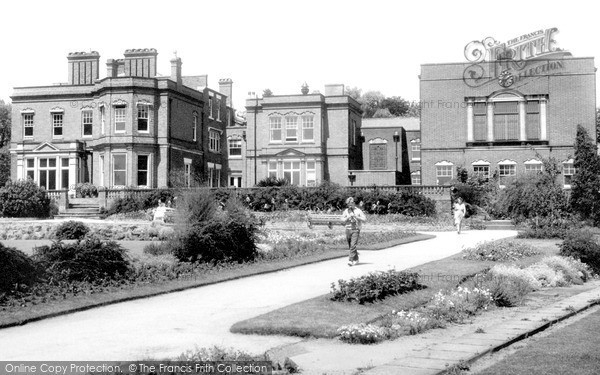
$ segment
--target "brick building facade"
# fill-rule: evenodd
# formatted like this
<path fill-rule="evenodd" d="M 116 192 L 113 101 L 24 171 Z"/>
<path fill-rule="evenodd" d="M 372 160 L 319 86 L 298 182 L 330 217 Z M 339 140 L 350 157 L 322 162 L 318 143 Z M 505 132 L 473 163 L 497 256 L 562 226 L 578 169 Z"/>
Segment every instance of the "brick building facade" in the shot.
<path fill-rule="evenodd" d="M 539 170 L 542 164 L 535 152 L 544 157 L 552 156 L 562 163 L 563 171 L 562 182 L 568 189 L 573 171 L 572 159 L 577 125 L 583 125 L 590 134 L 595 134 L 595 70 L 593 58 L 576 58 L 565 56 L 551 60 L 495 61 L 474 64 L 468 63 L 426 64 L 421 66 L 420 84 L 421 98 L 421 159 L 422 181 L 424 185 L 446 184 L 456 176 L 456 166 L 466 167 L 469 172 L 487 175 L 498 173 L 502 181 L 525 172 Z"/>
<path fill-rule="evenodd" d="M 352 172 L 357 174 L 356 185 L 363 186 L 374 185 L 410 185 L 412 173 L 420 170 L 420 152 L 414 151 L 410 148 L 419 138 L 419 118 L 412 118 L 394 117 L 392 118 L 366 118 L 362 120 L 363 158 L 364 170 Z"/>
<path fill-rule="evenodd" d="M 68 83 L 58 85 L 15 88 L 12 97 L 11 176 L 13 180 L 31 178 L 48 190 L 68 189 L 81 182 L 90 182 L 98 186 L 113 187 L 137 186 L 142 187 L 163 187 L 175 184 L 191 185 L 200 182 L 213 186 L 226 186 L 227 175 L 220 172 L 227 169 L 225 128 L 233 113 L 228 101 L 231 94 L 231 80 L 221 80 L 219 92 L 206 87 L 206 76 L 184 77 L 181 73 L 182 60 L 176 57 L 171 60 L 171 75 L 162 77 L 156 73 L 157 53 L 156 49 L 125 50 L 124 59 L 107 59 L 107 76 L 99 80 L 99 67 L 100 55 L 96 52 L 81 52 L 68 54 Z"/>
<path fill-rule="evenodd" d="M 228 125 L 226 130 L 228 149 L 228 186 L 233 187 L 242 187 L 244 183 L 244 175 L 246 148 L 247 126 L 245 117 L 234 116 L 234 119 Z"/>
<path fill-rule="evenodd" d="M 303 86 L 301 95 L 276 95 L 246 100 L 247 118 L 245 164 L 243 182 L 243 187 L 250 187 L 267 177 L 286 178 L 292 185 L 313 186 L 325 181 L 329 181 L 348 186 L 348 170 L 362 169 L 361 120 L 362 111 L 358 102 L 344 93 L 344 85 L 326 85 L 324 95 L 320 93 L 308 93 L 308 87 Z"/>

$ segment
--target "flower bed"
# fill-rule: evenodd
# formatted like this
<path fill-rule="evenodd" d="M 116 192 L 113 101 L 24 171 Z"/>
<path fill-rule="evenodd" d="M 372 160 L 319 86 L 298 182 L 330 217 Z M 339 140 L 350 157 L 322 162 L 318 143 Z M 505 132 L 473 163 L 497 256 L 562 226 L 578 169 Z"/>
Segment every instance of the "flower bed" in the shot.
<path fill-rule="evenodd" d="M 90 230 L 94 235 L 106 240 L 124 240 L 145 241 L 162 240 L 168 238 L 172 235 L 173 231 L 172 227 L 168 226 L 145 224 L 105 223 L 86 223 Z M 63 222 L 20 222 L 3 222 L 0 228 L 0 240 L 51 240 L 56 239 L 55 231 Z"/>
<path fill-rule="evenodd" d="M 477 275 L 460 286 L 449 291 L 440 290 L 428 303 L 421 307 L 409 310 L 392 311 L 377 322 L 369 324 L 353 324 L 340 327 L 338 333 L 340 340 L 352 343 L 369 344 L 405 335 L 414 335 L 432 328 L 445 327 L 447 323 L 463 323 L 466 319 L 483 311 L 492 306 L 514 306 L 520 304 L 528 293 L 544 287 L 566 286 L 574 284 L 580 284 L 594 276 L 590 267 L 574 258 L 557 256 L 550 256 L 525 268 L 501 264 L 495 266 L 482 275 Z"/>
<path fill-rule="evenodd" d="M 473 248 L 468 248 L 463 250 L 463 258 L 470 260 L 508 261 L 515 261 L 522 258 L 537 255 L 539 252 L 535 250 L 532 246 L 520 242 L 508 240 L 502 240 L 498 241 L 488 242 L 480 244 Z"/>

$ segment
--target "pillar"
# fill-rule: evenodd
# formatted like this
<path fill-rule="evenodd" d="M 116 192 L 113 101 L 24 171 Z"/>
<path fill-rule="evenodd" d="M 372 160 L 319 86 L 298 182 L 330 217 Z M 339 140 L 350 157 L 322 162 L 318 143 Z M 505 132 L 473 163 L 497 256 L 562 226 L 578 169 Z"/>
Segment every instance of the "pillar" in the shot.
<path fill-rule="evenodd" d="M 548 140 L 547 135 L 547 99 L 543 97 L 540 101 L 540 139 L 544 141 Z"/>
<path fill-rule="evenodd" d="M 519 101 L 518 105 L 519 111 L 519 123 L 520 131 L 519 140 L 521 141 L 525 141 L 527 140 L 526 127 L 525 120 L 526 122 L 526 116 L 525 101 Z"/>
<path fill-rule="evenodd" d="M 473 128 L 473 102 L 472 100 L 468 100 L 467 105 L 467 142 L 472 142 L 474 141 Z"/>
<path fill-rule="evenodd" d="M 487 105 L 487 141 L 489 142 L 493 142 L 494 140 L 494 136 L 493 115 L 494 114 L 493 107 L 493 103 L 488 102 Z"/>

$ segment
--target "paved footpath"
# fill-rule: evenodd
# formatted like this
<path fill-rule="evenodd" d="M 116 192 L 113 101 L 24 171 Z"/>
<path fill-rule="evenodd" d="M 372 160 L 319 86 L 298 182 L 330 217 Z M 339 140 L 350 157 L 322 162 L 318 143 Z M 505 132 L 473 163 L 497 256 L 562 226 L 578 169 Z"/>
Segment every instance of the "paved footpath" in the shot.
<path fill-rule="evenodd" d="M 434 239 L 402 245 L 379 251 L 361 251 L 361 265 L 348 267 L 345 259 L 336 259 L 268 274 L 254 276 L 170 294 L 116 304 L 0 330 L 0 360 L 113 360 L 124 361 L 151 358 L 159 359 L 176 356 L 187 350 L 215 345 L 230 347 L 258 354 L 274 347 L 298 342 L 303 339 L 294 337 L 243 335 L 230 333 L 229 328 L 235 323 L 304 300 L 328 293 L 331 282 L 358 276 L 377 270 L 404 269 L 449 256 L 480 242 L 514 236 L 516 231 L 468 231 L 458 235 L 454 232 L 437 232 Z M 380 346 L 378 364 L 393 362 L 397 356 L 393 351 L 384 350 Z"/>
<path fill-rule="evenodd" d="M 451 340 L 440 340 L 417 350 L 408 350 L 403 352 L 392 361 L 364 372 L 365 375 L 436 375 L 442 373 L 451 366 L 464 362 L 471 362 L 487 354 L 501 349 L 513 343 L 547 328 L 553 324 L 586 309 L 597 302 L 600 298 L 600 283 L 596 282 L 596 289 L 575 295 L 533 312 L 529 311 L 519 313 L 511 319 L 490 327 L 486 327 L 483 333 L 469 333 Z"/>

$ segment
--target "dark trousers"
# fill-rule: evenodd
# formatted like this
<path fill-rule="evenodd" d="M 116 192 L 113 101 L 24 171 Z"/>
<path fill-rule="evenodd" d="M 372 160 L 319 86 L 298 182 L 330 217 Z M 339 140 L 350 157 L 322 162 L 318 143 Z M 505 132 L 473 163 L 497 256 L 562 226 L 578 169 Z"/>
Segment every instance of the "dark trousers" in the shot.
<path fill-rule="evenodd" d="M 349 261 L 358 261 L 359 259 L 357 249 L 357 243 L 359 238 L 360 232 L 360 230 L 356 229 L 346 229 L 346 238 L 348 243 L 349 249 Z"/>

